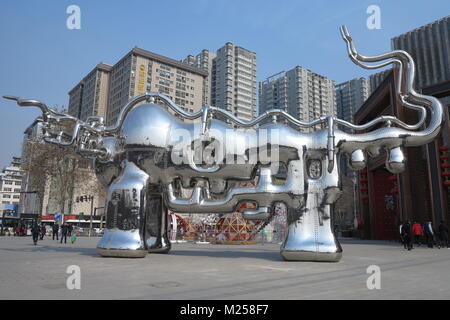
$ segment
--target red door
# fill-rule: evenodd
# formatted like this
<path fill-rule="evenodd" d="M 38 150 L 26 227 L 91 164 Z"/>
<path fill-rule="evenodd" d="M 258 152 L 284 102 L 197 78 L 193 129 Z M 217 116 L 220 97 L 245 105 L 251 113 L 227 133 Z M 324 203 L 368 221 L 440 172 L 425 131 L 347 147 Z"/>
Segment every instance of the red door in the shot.
<path fill-rule="evenodd" d="M 374 223 L 374 238 L 378 240 L 394 240 L 398 239 L 399 235 L 397 224 L 396 207 L 396 201 L 393 201 L 395 207 L 392 207 L 392 196 L 390 192 L 394 184 L 388 179 L 392 174 L 384 169 L 376 169 L 373 173 L 373 211 L 374 215 L 373 219 Z"/>

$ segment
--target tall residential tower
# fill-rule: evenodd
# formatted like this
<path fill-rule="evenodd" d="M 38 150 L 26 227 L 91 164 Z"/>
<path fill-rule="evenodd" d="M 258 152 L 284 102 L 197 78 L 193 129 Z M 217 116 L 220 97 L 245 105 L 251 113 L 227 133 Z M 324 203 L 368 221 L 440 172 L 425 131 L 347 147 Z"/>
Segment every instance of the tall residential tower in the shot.
<path fill-rule="evenodd" d="M 69 91 L 69 114 L 78 118 L 84 121 L 90 116 L 99 116 L 106 117 L 108 97 L 110 73 L 112 69 L 112 66 L 102 63 L 100 63 L 79 82 L 73 89 Z"/>
<path fill-rule="evenodd" d="M 184 110 L 193 112 L 201 109 L 204 99 L 204 80 L 208 76 L 208 72 L 182 62 L 172 59 L 135 47 L 116 63 L 112 66 L 102 63 L 98 65 L 69 92 L 69 113 L 85 121 L 88 116 L 96 115 L 105 117 L 107 126 L 115 123 L 124 105 L 133 97 L 149 91 L 159 92 L 169 97 L 172 101 L 181 106 Z"/>
<path fill-rule="evenodd" d="M 304 121 L 310 121 L 324 115 L 336 115 L 335 92 L 335 82 L 323 76 L 317 74 L 300 66 L 298 66 L 290 70 L 281 72 L 268 78 L 264 81 L 259 83 L 259 102 L 260 106 L 259 111 L 260 114 L 270 109 L 276 108 L 285 111 L 297 119 Z"/>
<path fill-rule="evenodd" d="M 203 85 L 203 105 L 207 106 L 212 105 L 211 100 L 212 75 L 212 70 L 213 62 L 217 54 L 211 52 L 205 49 L 200 53 L 195 56 L 189 54 L 183 61 L 183 62 L 205 71 L 208 73 L 208 76 L 204 78 Z"/>
<path fill-rule="evenodd" d="M 354 119 L 353 117 L 355 113 L 361 106 L 368 97 L 370 92 L 370 88 L 369 81 L 364 78 L 356 78 L 346 82 L 336 85 L 336 95 L 337 115 L 339 118 L 347 121 L 353 123 Z"/>

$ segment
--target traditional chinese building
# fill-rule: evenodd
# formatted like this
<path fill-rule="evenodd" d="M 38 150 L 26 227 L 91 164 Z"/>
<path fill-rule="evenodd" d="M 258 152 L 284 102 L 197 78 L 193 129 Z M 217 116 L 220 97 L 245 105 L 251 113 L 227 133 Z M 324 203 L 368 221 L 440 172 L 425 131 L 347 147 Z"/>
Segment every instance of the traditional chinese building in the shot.
<path fill-rule="evenodd" d="M 379 156 L 369 159 L 367 167 L 358 173 L 358 193 L 359 199 L 358 222 L 362 237 L 368 239 L 376 239 L 393 240 L 399 238 L 399 222 L 406 220 L 422 222 L 431 220 L 436 227 L 443 220 L 448 224 L 449 216 L 450 161 L 449 157 L 450 135 L 450 125 L 448 107 L 450 103 L 450 80 L 417 91 L 428 95 L 432 95 L 440 99 L 444 109 L 445 121 L 441 134 L 430 144 L 418 147 L 409 147 L 405 149 L 408 162 L 405 172 L 397 175 L 392 174 L 385 168 L 386 153 L 382 152 Z M 362 124 L 381 115 L 393 115 L 410 125 L 418 122 L 418 113 L 401 105 L 396 94 L 396 87 L 398 74 L 396 69 L 392 69 L 355 115 L 355 123 Z"/>

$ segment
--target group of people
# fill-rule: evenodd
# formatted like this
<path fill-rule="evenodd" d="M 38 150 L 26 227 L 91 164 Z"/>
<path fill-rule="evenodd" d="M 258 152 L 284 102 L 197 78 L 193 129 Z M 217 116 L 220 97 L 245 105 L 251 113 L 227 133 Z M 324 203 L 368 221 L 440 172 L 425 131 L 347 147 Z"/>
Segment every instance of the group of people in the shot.
<path fill-rule="evenodd" d="M 440 249 L 441 247 L 445 247 L 450 249 L 449 240 L 449 231 L 447 226 L 442 220 L 437 230 L 433 225 L 431 221 L 425 222 L 421 224 L 419 222 L 415 222 L 412 225 L 410 221 L 404 221 L 400 226 L 400 239 L 403 244 L 405 249 L 410 250 L 414 248 L 414 243 L 418 246 L 422 246 L 422 243 L 426 243 L 429 248 L 436 246 Z"/>
<path fill-rule="evenodd" d="M 59 225 L 55 223 L 52 227 L 52 239 L 55 240 L 55 236 L 57 241 L 59 241 L 59 231 L 61 228 L 61 236 L 60 243 L 64 242 L 66 244 L 68 235 L 71 239 L 72 243 L 76 240 L 76 237 L 72 237 L 73 226 L 71 224 L 65 223 L 60 227 Z M 36 223 L 32 226 L 31 231 L 34 245 L 36 245 L 40 235 L 40 240 L 44 240 L 43 239 L 46 233 L 46 229 L 44 223 L 40 226 Z"/>
<path fill-rule="evenodd" d="M 14 230 L 14 236 L 26 236 L 28 232 L 28 230 L 26 226 L 24 225 L 17 225 Z"/>

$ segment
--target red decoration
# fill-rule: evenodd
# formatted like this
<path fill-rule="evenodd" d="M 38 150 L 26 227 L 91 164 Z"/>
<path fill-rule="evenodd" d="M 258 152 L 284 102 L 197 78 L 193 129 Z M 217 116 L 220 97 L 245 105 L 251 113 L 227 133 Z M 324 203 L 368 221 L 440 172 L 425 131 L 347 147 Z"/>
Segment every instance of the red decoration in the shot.
<path fill-rule="evenodd" d="M 450 181 L 448 177 L 450 177 L 450 172 L 448 169 L 450 168 L 450 164 L 448 161 L 450 158 L 450 156 L 445 153 L 449 150 L 448 146 L 441 146 L 440 145 L 439 150 L 441 154 L 439 157 L 441 161 L 441 167 L 442 169 L 441 174 L 443 177 L 443 185 L 446 186 L 450 186 Z"/>

